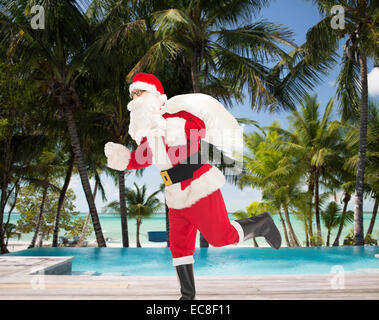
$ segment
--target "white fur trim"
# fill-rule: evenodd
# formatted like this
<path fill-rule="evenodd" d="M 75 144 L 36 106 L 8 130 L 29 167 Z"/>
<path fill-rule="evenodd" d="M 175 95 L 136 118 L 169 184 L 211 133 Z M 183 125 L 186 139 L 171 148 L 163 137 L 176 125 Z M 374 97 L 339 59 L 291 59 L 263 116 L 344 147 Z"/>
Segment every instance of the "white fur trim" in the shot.
<path fill-rule="evenodd" d="M 105 144 L 104 151 L 104 152 L 107 157 L 107 166 L 113 169 L 120 171 L 122 171 L 126 169 L 129 163 L 131 157 L 131 153 L 129 149 L 128 149 L 124 146 L 120 144 L 111 142 L 109 142 Z"/>
<path fill-rule="evenodd" d="M 169 186 L 165 187 L 165 195 L 167 206 L 174 209 L 180 209 L 187 208 L 191 206 L 201 199 L 209 195 L 218 189 L 220 189 L 225 183 L 225 178 L 221 171 L 215 167 L 212 167 L 211 169 L 192 182 L 188 187 L 181 191 L 181 186 L 180 182 L 173 184 Z"/>
<path fill-rule="evenodd" d="M 159 97 L 159 99 L 162 103 L 162 105 L 166 103 L 167 101 L 168 100 L 166 95 L 164 94 L 160 94 Z"/>
<path fill-rule="evenodd" d="M 166 103 L 167 101 L 168 100 L 166 95 L 159 92 L 155 86 L 156 85 L 146 83 L 144 82 L 139 81 L 132 83 L 129 88 L 129 90 L 130 94 L 133 90 L 145 90 L 151 93 L 155 94 L 159 97 L 159 101 L 163 104 L 162 105 Z"/>
<path fill-rule="evenodd" d="M 177 258 L 173 258 L 173 266 L 176 266 L 188 264 L 193 264 L 194 262 L 193 256 L 185 256 L 183 257 Z"/>
<path fill-rule="evenodd" d="M 166 121 L 166 145 L 171 146 L 186 145 L 187 141 L 187 139 L 185 131 L 185 127 L 186 121 L 184 118 L 175 117 L 173 118 L 167 118 Z"/>
<path fill-rule="evenodd" d="M 235 228 L 237 232 L 239 237 L 239 242 L 235 244 L 238 245 L 239 245 L 243 243 L 244 241 L 244 233 L 242 228 L 240 224 L 237 222 L 233 220 L 229 222 L 231 223 L 231 225 Z"/>
<path fill-rule="evenodd" d="M 137 82 L 132 83 L 129 88 L 129 90 L 130 94 L 133 90 L 145 90 L 149 92 L 154 93 L 160 94 L 157 90 L 155 86 L 156 85 L 146 83 L 146 82 L 137 81 Z"/>

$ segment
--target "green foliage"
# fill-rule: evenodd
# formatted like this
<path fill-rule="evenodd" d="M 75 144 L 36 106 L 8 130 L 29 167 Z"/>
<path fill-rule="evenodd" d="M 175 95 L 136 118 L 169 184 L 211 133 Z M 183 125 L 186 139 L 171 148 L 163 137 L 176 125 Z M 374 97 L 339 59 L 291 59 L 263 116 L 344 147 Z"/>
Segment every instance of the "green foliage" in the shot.
<path fill-rule="evenodd" d="M 340 223 L 340 217 L 341 209 L 339 205 L 336 202 L 332 201 L 327 205 L 326 209 L 322 211 L 321 216 L 325 226 L 328 230 L 331 229 L 336 228 Z"/>
<path fill-rule="evenodd" d="M 345 238 L 343 244 L 345 246 L 353 246 L 354 244 L 354 230 L 355 229 L 351 228 L 348 234 Z"/>
<path fill-rule="evenodd" d="M 16 206 L 17 211 L 20 212 L 20 218 L 17 223 L 17 231 L 24 233 L 34 232 L 37 224 L 42 198 L 42 190 L 32 185 L 21 187 Z M 64 236 L 73 236 L 78 235 L 81 233 L 84 223 L 84 219 L 76 216 L 80 213 L 74 210 L 75 208 L 73 203 L 75 199 L 75 195 L 71 188 L 66 192 L 66 197 L 61 211 L 60 226 L 60 230 L 65 232 Z M 59 194 L 49 189 L 47 195 L 41 222 L 39 236 L 45 240 L 47 240 L 51 237 L 53 232 L 55 215 L 57 211 L 58 200 Z"/>
<path fill-rule="evenodd" d="M 17 229 L 17 225 L 10 223 L 8 224 L 3 224 L 3 228 L 5 229 L 5 237 L 7 240 L 7 241 L 12 238 L 17 238 L 19 241 L 20 237 L 21 239 L 22 233 L 18 232 Z"/>
<path fill-rule="evenodd" d="M 324 241 L 322 237 L 320 237 L 316 234 L 309 236 L 311 242 L 311 244 L 312 242 L 314 246 L 322 246 L 324 243 Z"/>
<path fill-rule="evenodd" d="M 240 210 L 233 213 L 233 216 L 237 219 L 244 219 L 246 218 L 255 216 L 267 211 L 270 211 L 272 214 L 274 210 L 275 212 L 275 208 L 270 205 L 269 203 L 253 201 L 247 208 L 246 206 L 246 211 Z"/>
<path fill-rule="evenodd" d="M 269 0 L 147 1 L 77 1 L 45 0 L 46 29 L 35 31 L 30 28 L 30 8 L 37 1 L 17 0 L 0 0 L 0 155 L 0 181 L 6 194 L 13 185 L 31 183 L 36 185 L 22 188 L 17 205 L 23 217 L 16 229 L 25 232 L 34 232 L 41 203 L 41 190 L 36 186 L 49 187 L 40 232 L 46 239 L 51 233 L 58 198 L 51 184 L 53 178 L 58 179 L 65 175 L 67 155 L 71 147 L 61 121 L 62 105 L 74 107 L 85 166 L 89 176 L 93 175 L 105 200 L 98 168 L 105 168 L 103 144 L 110 140 L 135 147 L 128 134 L 129 114 L 125 107 L 129 101 L 127 80 L 137 71 L 155 72 L 162 81 L 168 96 L 195 91 L 207 93 L 229 104 L 249 99 L 254 110 L 291 110 L 289 131 L 275 124 L 245 137 L 248 154 L 244 158 L 246 171 L 238 178 L 239 187 L 259 188 L 262 192 L 262 203 L 252 203 L 243 211 L 236 212 L 234 217 L 243 218 L 267 211 L 274 213 L 291 210 L 303 222 L 313 244 L 323 242 L 310 231 L 313 216 L 330 192 L 342 191 L 350 195 L 354 193 L 360 135 L 357 112 L 361 96 L 358 54 L 363 52 L 370 58 L 378 55 L 377 34 L 373 31 L 379 19 L 374 1 L 340 1 L 346 9 L 346 30 L 330 29 L 330 8 L 336 1 L 312 0 L 325 17 L 308 31 L 306 44 L 295 46 L 292 40 L 294 35 L 288 28 L 265 20 L 253 20 L 261 9 L 270 4 Z M 369 111 L 365 188 L 367 196 L 377 197 L 379 192 L 378 173 L 379 118 L 377 105 L 372 101 Z M 331 121 L 335 101 L 330 99 L 323 114 L 316 97 L 307 94 L 327 71 L 339 61 L 343 64 L 337 79 L 336 100 L 343 123 Z M 147 197 L 145 185 L 141 188 L 126 191 L 128 214 L 139 222 L 161 208 L 154 194 Z M 79 218 L 72 205 L 74 195 L 70 191 L 66 197 L 60 225 L 68 237 L 80 235 L 85 219 Z M 339 213 L 336 205 L 326 207 L 321 216 L 328 231 L 338 224 Z M 346 41 L 342 61 L 338 59 L 339 40 Z M 325 191 L 316 199 L 316 180 Z M 348 211 L 342 225 L 352 222 L 352 213 Z M 121 206 L 116 202 L 107 206 L 118 213 Z M 105 172 L 118 179 L 118 172 L 109 170 Z M 6 236 L 17 235 L 13 225 Z M 240 119 L 244 123 L 259 124 L 248 119 Z M 366 5 L 360 11 L 355 6 Z M 372 237 L 368 235 L 367 242 L 372 243 Z M 266 62 L 275 65 L 268 69 Z"/>
<path fill-rule="evenodd" d="M 152 214 L 159 212 L 163 205 L 156 196 L 161 190 L 155 192 L 148 196 L 146 193 L 146 185 L 142 186 L 140 189 L 137 184 L 134 182 L 135 189 L 126 189 L 125 198 L 126 196 L 127 210 L 128 216 L 135 218 L 138 220 L 142 220 L 142 218 L 148 217 Z M 119 214 L 120 212 L 120 205 L 118 201 L 113 201 L 103 208 L 104 213 Z"/>
<path fill-rule="evenodd" d="M 373 239 L 371 234 L 367 234 L 365 238 L 365 244 L 368 245 L 372 245 L 377 246 L 378 244 L 378 243 L 377 239 Z"/>

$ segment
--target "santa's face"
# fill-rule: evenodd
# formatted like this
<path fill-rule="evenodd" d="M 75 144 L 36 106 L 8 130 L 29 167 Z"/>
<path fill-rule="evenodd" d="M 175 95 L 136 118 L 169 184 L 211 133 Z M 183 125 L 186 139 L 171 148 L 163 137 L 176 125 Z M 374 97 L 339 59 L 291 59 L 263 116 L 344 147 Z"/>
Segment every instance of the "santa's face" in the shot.
<path fill-rule="evenodd" d="M 129 102 L 127 107 L 130 112 L 130 120 L 129 133 L 132 138 L 139 144 L 143 137 L 147 136 L 152 127 L 156 126 L 160 122 L 164 120 L 160 113 L 160 109 L 162 105 L 162 103 L 159 98 L 156 94 L 145 91 L 139 96 L 133 95 L 133 100 Z"/>

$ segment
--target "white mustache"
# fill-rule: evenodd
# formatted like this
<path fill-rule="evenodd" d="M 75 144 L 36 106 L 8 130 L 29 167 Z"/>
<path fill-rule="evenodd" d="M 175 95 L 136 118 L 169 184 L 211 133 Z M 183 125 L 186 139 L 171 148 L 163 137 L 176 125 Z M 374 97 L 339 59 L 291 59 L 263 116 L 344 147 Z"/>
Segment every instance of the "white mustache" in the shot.
<path fill-rule="evenodd" d="M 139 143 L 140 139 L 148 134 L 150 129 L 154 127 L 165 127 L 165 122 L 164 118 L 160 114 L 159 110 L 162 104 L 158 97 L 154 94 L 145 94 L 145 95 L 129 102 L 127 107 L 130 112 L 130 118 L 129 133 L 133 139 Z"/>

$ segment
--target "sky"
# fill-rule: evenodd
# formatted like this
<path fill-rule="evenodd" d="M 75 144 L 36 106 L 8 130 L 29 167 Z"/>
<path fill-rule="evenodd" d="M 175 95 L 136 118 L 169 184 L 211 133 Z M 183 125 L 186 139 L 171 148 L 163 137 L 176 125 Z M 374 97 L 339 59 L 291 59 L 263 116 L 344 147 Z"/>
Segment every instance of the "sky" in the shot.
<path fill-rule="evenodd" d="M 271 3 L 270 7 L 263 9 L 260 15 L 257 19 L 261 18 L 271 22 L 281 24 L 295 32 L 294 41 L 298 46 L 305 42 L 306 32 L 321 19 L 317 10 L 310 1 L 302 0 L 276 0 Z M 221 189 L 228 212 L 233 212 L 237 210 L 243 210 L 252 202 L 261 200 L 261 191 L 248 187 L 242 190 L 233 185 L 226 183 Z M 246 118 L 255 120 L 259 122 L 260 126 L 265 126 L 271 124 L 274 120 L 280 123 L 282 127 L 287 128 L 288 124 L 287 119 L 289 113 L 283 112 L 274 114 L 270 114 L 266 112 L 253 112 L 250 107 L 248 99 L 242 104 L 235 105 L 228 111 L 237 118 Z M 132 187 L 135 181 L 140 187 L 146 183 L 148 194 L 157 191 L 161 182 L 158 167 L 152 166 L 146 169 L 142 178 L 136 177 L 134 171 L 126 176 L 126 183 L 127 187 Z M 335 89 L 334 85 L 338 72 L 338 68 L 336 68 L 324 79 L 322 84 L 316 87 L 313 93 L 317 93 L 320 106 L 325 106 L 328 102 L 335 94 Z M 113 181 L 109 178 L 102 176 L 103 183 L 107 198 L 107 202 L 103 202 L 99 194 L 95 200 L 98 212 L 102 212 L 105 205 L 114 200 L 118 200 L 118 188 Z M 88 206 L 81 186 L 80 177 L 78 175 L 73 176 L 69 187 L 73 189 L 76 194 L 76 210 L 83 212 L 88 212 Z M 364 211 L 372 211 L 373 201 L 365 200 L 364 205 Z M 379 95 L 378 81 L 375 88 L 371 80 L 371 91 L 376 90 L 376 94 Z M 354 199 L 351 199 L 349 206 L 349 210 L 354 210 Z M 162 192 L 158 197 L 161 201 L 165 201 Z M 372 62 L 368 67 L 368 72 L 371 72 L 373 68 Z M 91 181 L 91 186 L 94 186 L 94 181 Z"/>

